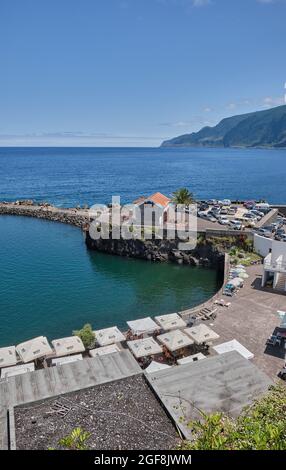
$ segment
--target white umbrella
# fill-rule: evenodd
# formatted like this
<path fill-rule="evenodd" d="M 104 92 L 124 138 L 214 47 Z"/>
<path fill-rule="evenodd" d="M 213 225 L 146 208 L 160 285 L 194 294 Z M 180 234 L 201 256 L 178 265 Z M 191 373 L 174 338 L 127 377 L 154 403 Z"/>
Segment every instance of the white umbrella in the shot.
<path fill-rule="evenodd" d="M 179 328 L 183 328 L 187 326 L 187 325 L 183 319 L 176 313 L 170 313 L 172 314 L 168 314 L 155 317 L 155 320 L 161 328 L 165 331 L 171 330 Z"/>
<path fill-rule="evenodd" d="M 53 350 L 50 346 L 46 337 L 40 336 L 28 341 L 22 343 L 16 346 L 16 350 L 22 361 L 25 363 L 53 354 Z"/>
<path fill-rule="evenodd" d="M 11 366 L 15 365 L 17 363 L 16 350 L 15 346 L 12 346 L 8 347 L 0 348 L 0 368 L 4 367 Z"/>
<path fill-rule="evenodd" d="M 172 331 L 165 333 L 161 335 L 157 336 L 157 340 L 162 344 L 167 347 L 168 350 L 172 352 L 177 350 L 188 346 L 193 344 L 194 342 L 191 338 L 180 330 L 172 330 Z"/>
<path fill-rule="evenodd" d="M 185 333 L 193 339 L 196 344 L 201 344 L 213 341 L 219 338 L 219 335 L 206 325 L 202 323 L 195 326 L 191 327 L 184 330 Z"/>
<path fill-rule="evenodd" d="M 128 341 L 127 344 L 130 349 L 136 358 L 139 358 L 162 353 L 162 348 L 152 337 L 148 337 L 146 338 L 132 341 Z"/>
<path fill-rule="evenodd" d="M 72 337 L 68 337 L 54 340 L 51 342 L 58 357 L 65 356 L 72 354 L 81 353 L 85 351 L 85 348 L 83 344 L 81 339 L 77 336 L 70 336 Z"/>
<path fill-rule="evenodd" d="M 235 277 L 237 278 L 233 278 L 232 280 L 228 281 L 228 284 L 230 284 L 234 286 L 235 287 L 239 287 L 243 284 L 243 280 L 239 277 Z"/>
<path fill-rule="evenodd" d="M 243 279 L 248 279 L 249 277 L 249 276 L 246 272 L 242 272 L 240 273 L 239 273 L 238 277 L 239 277 Z"/>
<path fill-rule="evenodd" d="M 105 346 L 123 341 L 125 341 L 125 338 L 121 331 L 115 326 L 99 330 L 94 331 L 96 342 L 101 346 Z"/>
<path fill-rule="evenodd" d="M 236 268 L 235 267 L 234 272 L 240 273 L 245 272 L 245 268 Z"/>
<path fill-rule="evenodd" d="M 152 317 L 148 317 L 144 318 L 130 321 L 126 321 L 133 334 L 138 335 L 149 333 L 153 333 L 155 331 L 159 329 L 157 324 L 150 318 Z"/>

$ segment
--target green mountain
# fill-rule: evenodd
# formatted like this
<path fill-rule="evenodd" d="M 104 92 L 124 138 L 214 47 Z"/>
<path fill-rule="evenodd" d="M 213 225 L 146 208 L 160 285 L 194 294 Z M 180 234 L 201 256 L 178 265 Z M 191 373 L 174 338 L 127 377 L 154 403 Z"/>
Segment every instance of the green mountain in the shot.
<path fill-rule="evenodd" d="M 221 121 L 215 127 L 204 127 L 198 132 L 182 135 L 163 142 L 161 147 L 219 147 L 251 147 L 249 148 L 257 147 L 286 148 L 286 105 L 270 109 L 226 118 Z"/>

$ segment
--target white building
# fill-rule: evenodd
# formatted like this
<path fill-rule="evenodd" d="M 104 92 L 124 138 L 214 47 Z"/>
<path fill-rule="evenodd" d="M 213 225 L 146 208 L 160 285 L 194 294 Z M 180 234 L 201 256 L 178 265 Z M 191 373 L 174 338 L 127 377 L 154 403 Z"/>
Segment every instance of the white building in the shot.
<path fill-rule="evenodd" d="M 269 284 L 275 289 L 286 292 L 286 243 L 277 241 L 256 235 L 254 237 L 254 248 L 257 253 L 264 257 L 263 273 L 262 280 L 262 287 L 263 287 Z"/>

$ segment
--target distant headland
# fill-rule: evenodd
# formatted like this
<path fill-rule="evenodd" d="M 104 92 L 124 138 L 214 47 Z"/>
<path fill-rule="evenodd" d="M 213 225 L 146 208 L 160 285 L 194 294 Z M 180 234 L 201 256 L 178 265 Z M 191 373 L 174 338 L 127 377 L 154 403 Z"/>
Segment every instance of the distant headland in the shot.
<path fill-rule="evenodd" d="M 222 147 L 229 148 L 233 147 L 244 148 L 286 148 L 286 105 L 282 105 L 271 109 L 225 118 L 213 127 L 204 127 L 198 132 L 182 135 L 163 142 L 160 147 Z"/>

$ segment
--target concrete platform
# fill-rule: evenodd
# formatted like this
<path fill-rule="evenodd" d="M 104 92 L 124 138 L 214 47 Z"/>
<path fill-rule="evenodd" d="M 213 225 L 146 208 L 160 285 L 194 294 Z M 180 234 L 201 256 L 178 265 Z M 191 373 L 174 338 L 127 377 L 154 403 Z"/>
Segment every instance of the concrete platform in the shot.
<path fill-rule="evenodd" d="M 145 375 L 148 381 L 159 399 L 162 403 L 181 431 L 185 438 L 191 439 L 191 431 L 187 425 L 191 420 L 200 418 L 199 410 L 209 413 L 220 411 L 232 416 L 238 416 L 242 409 L 267 390 L 272 382 L 267 376 L 249 361 L 245 359 L 238 353 L 234 351 L 193 363 L 174 367 Z"/>
<path fill-rule="evenodd" d="M 214 345 L 235 339 L 254 354 L 253 362 L 272 379 L 277 379 L 277 374 L 283 366 L 285 362 L 285 350 L 282 344 L 281 348 L 277 347 L 271 347 L 266 345 L 267 338 L 271 335 L 276 333 L 277 329 L 281 323 L 276 310 L 285 310 L 286 306 L 286 293 L 276 292 L 271 289 L 261 288 L 262 265 L 247 267 L 249 278 L 245 280 L 243 288 L 239 290 L 238 294 L 231 298 L 224 296 L 224 300 L 232 302 L 230 308 L 219 307 L 217 311 L 217 318 L 212 322 L 207 322 L 214 331 L 220 335 L 220 339 L 214 342 Z"/>

